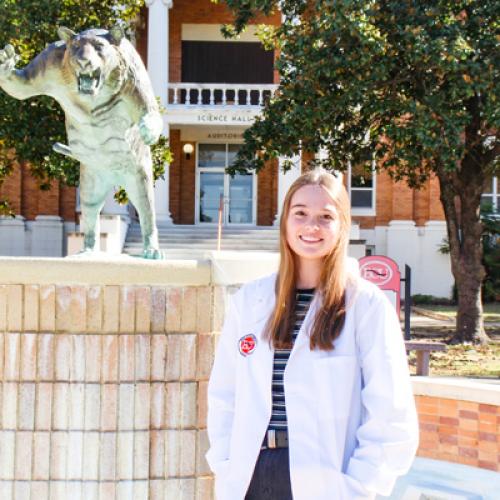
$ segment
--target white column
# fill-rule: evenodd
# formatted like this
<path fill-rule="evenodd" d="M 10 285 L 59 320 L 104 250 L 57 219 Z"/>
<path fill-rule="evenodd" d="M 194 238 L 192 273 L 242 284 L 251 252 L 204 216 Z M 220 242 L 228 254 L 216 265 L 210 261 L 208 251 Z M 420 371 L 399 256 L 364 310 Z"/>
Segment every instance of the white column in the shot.
<path fill-rule="evenodd" d="M 168 104 L 168 88 L 169 74 L 168 70 L 169 58 L 169 10 L 173 4 L 172 0 L 145 0 L 149 10 L 148 17 L 148 58 L 147 65 L 148 71 L 152 84 L 155 96 L 159 97 L 163 107 L 166 108 Z M 172 223 L 169 207 L 169 169 L 167 164 L 165 175 L 165 179 L 158 179 L 155 184 L 154 192 L 155 196 L 155 209 L 157 221 L 165 223 Z M 163 134 L 169 137 L 169 129 L 164 116 L 164 127 Z"/>
<path fill-rule="evenodd" d="M 278 195 L 277 212 L 273 226 L 279 226 L 280 217 L 281 217 L 282 208 L 285 196 L 292 183 L 301 175 L 301 154 L 292 157 L 292 168 L 286 172 L 283 172 L 282 165 L 285 158 L 281 157 L 278 160 L 278 167 L 279 171 L 278 176 Z"/>

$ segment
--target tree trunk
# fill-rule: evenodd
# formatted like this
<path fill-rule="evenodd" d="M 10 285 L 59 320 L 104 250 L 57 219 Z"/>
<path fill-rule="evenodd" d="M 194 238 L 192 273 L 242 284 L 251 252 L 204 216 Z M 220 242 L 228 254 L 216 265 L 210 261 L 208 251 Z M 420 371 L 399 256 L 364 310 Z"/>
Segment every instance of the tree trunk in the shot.
<path fill-rule="evenodd" d="M 476 168 L 475 175 L 467 175 L 467 171 L 474 165 L 468 165 L 468 159 L 464 158 L 461 166 L 456 172 L 447 172 L 442 169 L 437 170 L 441 192 L 441 199 L 445 213 L 450 251 L 452 273 L 455 279 L 458 297 L 458 309 L 456 323 L 456 331 L 451 340 L 452 343 L 487 343 L 489 339 L 484 330 L 482 301 L 481 300 L 481 287 L 485 274 L 482 262 L 483 251 L 481 238 L 482 232 L 482 225 L 479 213 L 482 188 L 482 176 L 478 175 Z"/>

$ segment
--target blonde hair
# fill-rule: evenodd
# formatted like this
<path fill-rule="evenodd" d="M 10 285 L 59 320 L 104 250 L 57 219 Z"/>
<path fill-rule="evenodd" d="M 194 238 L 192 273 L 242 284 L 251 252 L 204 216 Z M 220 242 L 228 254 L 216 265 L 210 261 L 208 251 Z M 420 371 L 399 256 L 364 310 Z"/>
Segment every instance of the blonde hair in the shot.
<path fill-rule="evenodd" d="M 310 349 L 333 350 L 333 341 L 339 336 L 345 321 L 346 300 L 345 291 L 347 279 L 346 264 L 351 219 L 349 198 L 342 181 L 324 169 L 318 168 L 301 175 L 291 186 L 285 197 L 280 222 L 280 263 L 276 286 L 276 306 L 268 321 L 266 330 L 269 341 L 276 348 L 289 348 L 292 344 L 292 334 L 294 323 L 296 285 L 298 276 L 296 256 L 287 242 L 286 223 L 290 211 L 291 199 L 300 188 L 310 185 L 320 185 L 333 200 L 339 219 L 339 232 L 336 245 L 324 259 L 320 280 L 315 293 L 322 294 L 322 305 L 318 310 L 310 332 Z"/>

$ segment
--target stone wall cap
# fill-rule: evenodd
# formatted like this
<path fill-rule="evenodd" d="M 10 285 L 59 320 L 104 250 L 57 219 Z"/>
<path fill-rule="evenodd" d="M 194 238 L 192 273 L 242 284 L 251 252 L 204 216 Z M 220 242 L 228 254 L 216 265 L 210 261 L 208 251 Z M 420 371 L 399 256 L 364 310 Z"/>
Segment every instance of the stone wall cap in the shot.
<path fill-rule="evenodd" d="M 447 399 L 452 399 L 500 406 L 500 381 L 496 379 L 471 379 L 459 377 L 440 377 L 414 376 L 412 379 L 413 391 L 415 395 L 437 397 Z"/>
<path fill-rule="evenodd" d="M 112 257 L 107 255 L 100 257 L 85 258 L 78 256 L 63 258 L 0 257 L 0 284 L 92 284 L 115 285 L 166 285 L 203 286 L 211 283 L 211 266 L 209 261 L 203 260 L 147 260 L 124 255 Z"/>
<path fill-rule="evenodd" d="M 416 222 L 413 220 L 391 220 L 388 224 L 389 227 L 405 227 L 403 228 L 410 226 L 412 227 L 416 227 Z"/>
<path fill-rule="evenodd" d="M 430 228 L 441 229 L 446 228 L 446 221 L 434 220 L 430 220 L 425 223 L 425 227 Z"/>
<path fill-rule="evenodd" d="M 276 252 L 224 251 L 212 251 L 205 253 L 204 257 L 209 258 L 212 264 L 212 276 L 213 284 L 218 285 L 232 285 L 243 284 L 247 282 L 270 274 L 278 270 L 280 254 Z"/>

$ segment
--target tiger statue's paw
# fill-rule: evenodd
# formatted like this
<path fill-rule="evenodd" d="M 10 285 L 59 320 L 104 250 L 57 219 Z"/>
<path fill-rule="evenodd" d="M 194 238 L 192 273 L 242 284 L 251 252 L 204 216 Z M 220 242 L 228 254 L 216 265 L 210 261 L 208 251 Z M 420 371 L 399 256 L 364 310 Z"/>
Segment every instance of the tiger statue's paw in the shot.
<path fill-rule="evenodd" d="M 0 50 L 0 77 L 6 77 L 10 75 L 14 70 L 19 57 L 15 52 L 15 48 L 9 44 L 4 47 L 4 49 Z"/>
<path fill-rule="evenodd" d="M 160 114 L 156 112 L 150 112 L 142 117 L 139 123 L 139 131 L 142 138 L 145 144 L 150 145 L 155 144 L 158 140 L 162 130 L 163 126 L 163 121 Z"/>
<path fill-rule="evenodd" d="M 146 248 L 148 249 L 144 249 L 142 256 L 144 259 L 155 260 L 162 260 L 164 259 L 164 255 L 162 251 L 158 249 L 154 248 Z"/>

